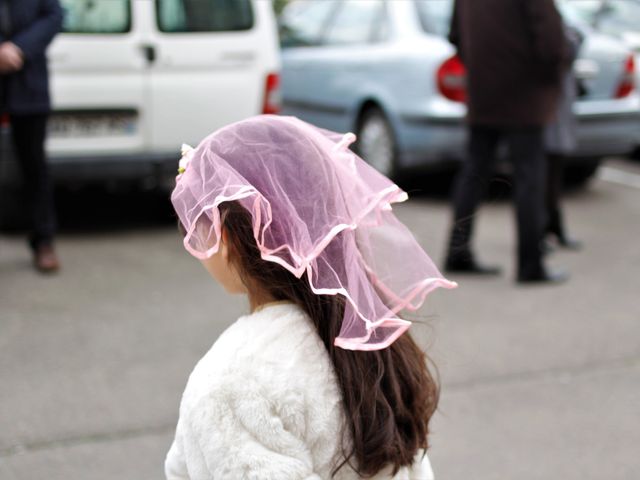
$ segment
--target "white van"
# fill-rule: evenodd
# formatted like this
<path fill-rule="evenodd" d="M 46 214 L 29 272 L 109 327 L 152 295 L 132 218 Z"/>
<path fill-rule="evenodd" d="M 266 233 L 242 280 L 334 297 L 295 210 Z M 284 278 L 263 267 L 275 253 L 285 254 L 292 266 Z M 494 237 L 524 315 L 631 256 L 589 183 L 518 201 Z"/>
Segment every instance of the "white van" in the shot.
<path fill-rule="evenodd" d="M 53 108 L 47 145 L 52 171 L 57 182 L 96 180 L 160 178 L 175 174 L 181 143 L 194 144 L 218 127 L 259 113 L 276 113 L 279 108 L 279 56 L 276 23 L 271 0 L 60 0 L 65 11 L 64 30 L 56 38 L 48 50 Z"/>

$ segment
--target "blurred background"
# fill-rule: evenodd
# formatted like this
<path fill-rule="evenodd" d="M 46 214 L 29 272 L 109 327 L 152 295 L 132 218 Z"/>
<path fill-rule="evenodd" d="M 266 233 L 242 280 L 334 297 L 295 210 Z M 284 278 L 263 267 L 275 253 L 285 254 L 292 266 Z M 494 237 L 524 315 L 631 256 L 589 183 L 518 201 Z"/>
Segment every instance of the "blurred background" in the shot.
<path fill-rule="evenodd" d="M 56 241 L 63 267 L 59 274 L 47 278 L 33 272 L 24 238 L 25 214 L 8 118 L 0 118 L 0 479 L 163 479 L 163 459 L 172 439 L 182 389 L 193 366 L 231 322 L 248 309 L 242 298 L 229 298 L 183 249 L 169 201 L 182 143 L 193 144 L 223 125 L 260 113 L 295 115 L 322 128 L 358 134 L 355 150 L 370 164 L 399 183 L 410 195 L 409 201 L 394 208 L 437 264 L 443 262 L 450 219 L 449 189 L 465 157 L 465 68 L 447 39 L 452 0 L 62 0 L 65 27 L 48 50 L 53 108 L 48 128 L 47 150 L 54 179 L 60 233 Z M 640 0 L 557 0 L 564 21 L 585 35 L 574 68 L 578 95 L 573 107 L 577 122 L 577 147 L 566 159 L 564 203 L 568 226 L 585 244 L 580 252 L 551 251 L 548 262 L 568 267 L 572 280 L 559 287 L 524 287 L 513 284 L 515 239 L 510 162 L 497 163 L 489 198 L 479 215 L 476 236 L 485 258 L 504 265 L 506 274 L 492 279 L 458 277 L 459 290 L 431 294 L 412 331 L 439 367 L 443 396 L 434 424 L 430 455 L 437 479 L 640 479 L 640 310 L 637 304 L 640 275 Z"/>

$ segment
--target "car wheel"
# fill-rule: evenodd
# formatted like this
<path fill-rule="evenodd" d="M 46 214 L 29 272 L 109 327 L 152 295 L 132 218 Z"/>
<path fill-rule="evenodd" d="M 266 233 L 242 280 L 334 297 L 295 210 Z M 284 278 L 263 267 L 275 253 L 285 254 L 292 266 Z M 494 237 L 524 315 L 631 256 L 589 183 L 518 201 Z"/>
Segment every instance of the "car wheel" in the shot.
<path fill-rule="evenodd" d="M 377 108 L 373 108 L 366 111 L 361 120 L 358 132 L 357 150 L 359 154 L 364 160 L 381 173 L 389 177 L 393 176 L 396 172 L 396 144 L 394 135 L 390 125 L 383 112 Z"/>
<path fill-rule="evenodd" d="M 575 164 L 570 164 L 566 166 L 564 175 L 565 183 L 570 186 L 576 187 L 580 187 L 586 184 L 595 174 L 601 162 L 601 159 L 592 159 L 590 160 Z"/>

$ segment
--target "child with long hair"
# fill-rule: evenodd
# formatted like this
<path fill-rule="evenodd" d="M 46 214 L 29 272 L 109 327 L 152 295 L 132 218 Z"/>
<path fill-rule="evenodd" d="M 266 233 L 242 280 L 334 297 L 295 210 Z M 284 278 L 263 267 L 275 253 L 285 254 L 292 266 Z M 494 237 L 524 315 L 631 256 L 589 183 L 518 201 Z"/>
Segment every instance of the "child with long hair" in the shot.
<path fill-rule="evenodd" d="M 355 137 L 321 130 L 292 117 L 259 116 L 227 126 L 210 135 L 194 150 L 185 149 L 172 199 L 184 237 L 184 246 L 229 293 L 247 294 L 250 313 L 240 318 L 223 333 L 192 371 L 182 398 L 175 439 L 165 460 L 167 480 L 244 479 L 431 479 L 433 475 L 427 454 L 429 423 L 438 403 L 438 387 L 427 366 L 427 358 L 407 332 L 410 322 L 399 317 L 400 310 L 417 310 L 429 292 L 438 287 L 453 288 L 455 284 L 444 279 L 404 225 L 393 215 L 390 204 L 407 199 L 405 193 L 348 149 Z"/>

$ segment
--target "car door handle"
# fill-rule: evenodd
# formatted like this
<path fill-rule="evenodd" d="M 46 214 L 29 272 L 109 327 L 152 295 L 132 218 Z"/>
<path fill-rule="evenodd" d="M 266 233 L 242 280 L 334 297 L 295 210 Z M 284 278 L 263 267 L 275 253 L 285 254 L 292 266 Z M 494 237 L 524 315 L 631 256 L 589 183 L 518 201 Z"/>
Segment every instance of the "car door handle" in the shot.
<path fill-rule="evenodd" d="M 141 49 L 146 60 L 147 60 L 148 64 L 152 64 L 156 61 L 157 55 L 156 48 L 154 45 L 148 44 L 142 44 Z"/>

